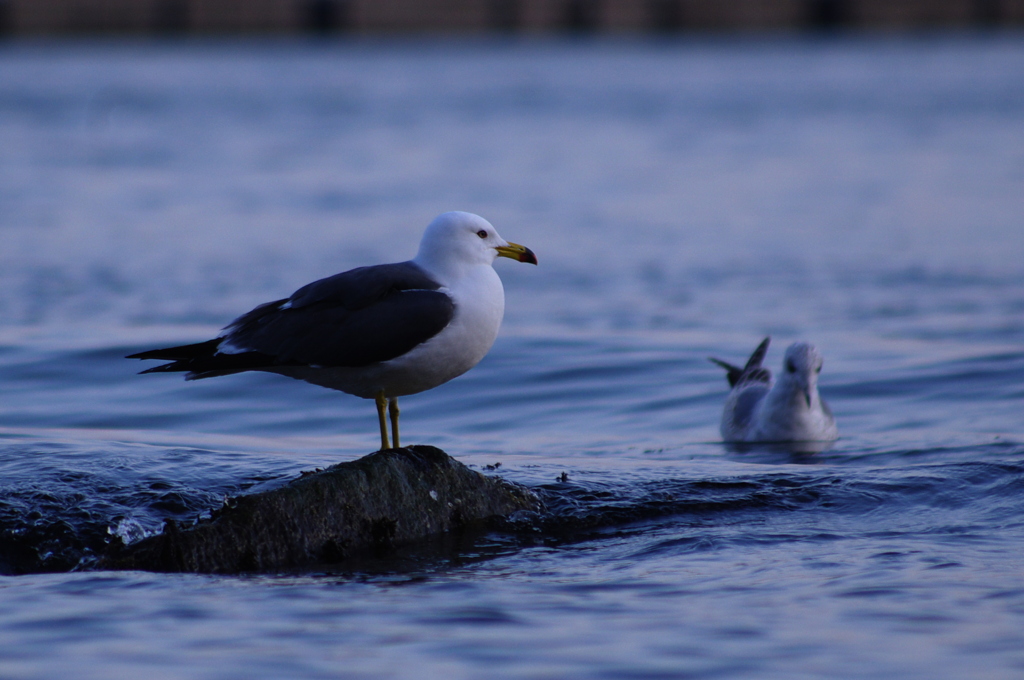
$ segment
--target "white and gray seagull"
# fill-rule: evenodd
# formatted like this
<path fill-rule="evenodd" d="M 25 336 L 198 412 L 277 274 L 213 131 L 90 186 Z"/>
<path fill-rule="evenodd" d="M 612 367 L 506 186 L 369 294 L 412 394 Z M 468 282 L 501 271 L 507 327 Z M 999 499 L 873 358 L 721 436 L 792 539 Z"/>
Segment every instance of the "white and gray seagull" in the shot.
<path fill-rule="evenodd" d="M 398 398 L 431 389 L 468 371 L 484 357 L 496 338 L 504 311 L 503 285 L 491 264 L 500 256 L 537 265 L 536 255 L 526 247 L 503 240 L 487 220 L 467 212 L 447 212 L 434 219 L 425 230 L 416 257 L 410 261 L 357 268 L 306 285 L 287 298 L 263 304 L 234 320 L 218 337 L 205 342 L 136 353 L 127 358 L 168 360 L 172 362 L 142 372 L 187 372 L 187 381 L 256 370 L 280 374 L 376 401 L 383 449 L 390 449 L 386 414 L 390 415 L 394 447 L 400 447 Z"/>
<path fill-rule="evenodd" d="M 712 362 L 726 369 L 728 382 L 732 388 L 724 407 L 720 427 L 721 434 L 726 442 L 770 442 L 831 441 L 837 439 L 838 433 L 833 414 L 818 392 L 817 382 L 823 363 L 822 355 L 813 345 L 803 342 L 794 343 L 787 348 L 784 359 L 784 371 L 773 383 L 771 371 L 761 366 L 770 342 L 769 336 L 759 345 L 743 369 L 718 359 L 710 358 Z"/>

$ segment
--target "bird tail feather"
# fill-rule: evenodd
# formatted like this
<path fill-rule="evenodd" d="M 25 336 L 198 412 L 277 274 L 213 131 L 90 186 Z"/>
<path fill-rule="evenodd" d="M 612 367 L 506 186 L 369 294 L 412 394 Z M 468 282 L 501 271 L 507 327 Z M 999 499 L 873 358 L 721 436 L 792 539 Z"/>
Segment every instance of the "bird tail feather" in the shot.
<path fill-rule="evenodd" d="M 187 372 L 186 379 L 191 380 L 227 375 L 248 370 L 255 370 L 278 364 L 272 358 L 260 352 L 218 353 L 218 349 L 224 338 L 216 338 L 205 342 L 167 348 L 151 350 L 130 355 L 126 358 L 150 360 L 163 360 L 171 362 L 140 371 L 141 374 L 172 372 Z"/>

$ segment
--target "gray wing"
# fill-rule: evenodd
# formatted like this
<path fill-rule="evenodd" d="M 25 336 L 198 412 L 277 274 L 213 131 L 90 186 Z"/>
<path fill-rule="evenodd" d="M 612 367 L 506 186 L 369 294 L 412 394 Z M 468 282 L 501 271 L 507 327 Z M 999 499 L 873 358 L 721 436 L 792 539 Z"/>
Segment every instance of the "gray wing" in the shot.
<path fill-rule="evenodd" d="M 735 426 L 740 429 L 746 429 L 750 422 L 753 413 L 757 405 L 768 393 L 770 389 L 767 385 L 751 385 L 737 394 L 732 413 L 732 420 Z"/>
<path fill-rule="evenodd" d="M 143 372 L 171 372 L 188 371 L 190 379 L 284 366 L 309 365 L 323 367 L 358 367 L 389 360 L 401 355 L 433 337 L 450 323 L 455 313 L 455 303 L 428 274 L 410 261 L 355 269 L 317 281 L 301 288 L 290 297 L 261 305 L 231 323 L 223 336 L 206 342 L 139 353 L 128 358 L 172 360 L 168 363 Z"/>
<path fill-rule="evenodd" d="M 233 347 L 270 356 L 279 364 L 314 365 L 324 367 L 358 367 L 392 359 L 405 353 L 434 336 L 449 324 L 454 315 L 454 300 L 438 289 L 442 286 L 412 262 L 393 264 L 359 268 L 314 282 L 296 291 L 289 299 L 261 306 L 234 321 L 228 326 L 225 338 Z"/>

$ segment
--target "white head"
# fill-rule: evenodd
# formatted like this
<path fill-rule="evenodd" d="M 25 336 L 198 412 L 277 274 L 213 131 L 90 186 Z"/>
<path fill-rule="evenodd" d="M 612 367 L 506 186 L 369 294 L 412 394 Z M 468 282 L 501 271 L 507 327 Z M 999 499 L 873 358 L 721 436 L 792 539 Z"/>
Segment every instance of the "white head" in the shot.
<path fill-rule="evenodd" d="M 422 238 L 415 261 L 429 270 L 438 271 L 448 271 L 466 266 L 491 265 L 499 255 L 523 262 L 537 263 L 536 257 L 528 248 L 505 241 L 488 221 L 472 213 L 454 211 L 442 214 L 434 219 L 428 226 Z"/>
<path fill-rule="evenodd" d="M 789 346 L 784 354 L 783 371 L 779 378 L 779 382 L 784 382 L 801 392 L 809 408 L 818 397 L 817 392 L 817 380 L 823 364 L 823 358 L 820 352 L 811 344 L 804 342 L 797 342 Z"/>

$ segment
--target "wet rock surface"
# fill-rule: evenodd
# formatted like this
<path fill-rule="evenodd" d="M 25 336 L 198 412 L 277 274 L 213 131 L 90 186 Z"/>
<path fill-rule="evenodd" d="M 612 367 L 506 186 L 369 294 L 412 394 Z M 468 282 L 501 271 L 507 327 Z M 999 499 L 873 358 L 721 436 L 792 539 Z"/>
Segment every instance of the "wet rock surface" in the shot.
<path fill-rule="evenodd" d="M 360 459 L 302 475 L 279 489 L 232 498 L 208 519 L 186 529 L 169 520 L 162 533 L 127 546 L 116 546 L 96 564 L 100 569 L 134 569 L 167 572 L 235 573 L 301 568 L 324 564 L 336 564 L 351 558 L 385 554 L 398 546 L 523 511 L 539 511 L 542 503 L 532 491 L 496 477 L 488 477 L 470 469 L 433 446 L 415 446 L 373 453 Z"/>

